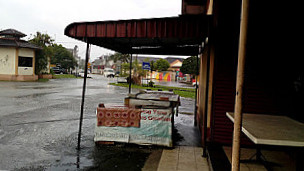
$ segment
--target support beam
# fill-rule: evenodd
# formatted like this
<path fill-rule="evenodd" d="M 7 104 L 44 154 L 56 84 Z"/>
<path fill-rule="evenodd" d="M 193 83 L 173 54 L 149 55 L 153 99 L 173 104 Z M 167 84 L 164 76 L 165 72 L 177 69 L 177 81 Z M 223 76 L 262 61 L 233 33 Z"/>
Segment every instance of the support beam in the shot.
<path fill-rule="evenodd" d="M 203 157 L 207 157 L 207 127 L 208 111 L 209 93 L 210 69 L 210 60 L 212 40 L 213 39 L 212 34 L 212 27 L 213 17 L 211 14 L 208 18 L 208 39 L 207 37 L 204 43 L 204 46 L 207 46 L 207 57 L 206 76 L 206 80 L 205 99 L 205 104 L 204 113 L 203 118 L 204 116 L 203 123 Z"/>
<path fill-rule="evenodd" d="M 197 126 L 197 108 L 198 110 L 197 103 L 197 92 L 198 88 L 197 81 L 199 73 L 199 67 L 198 62 L 199 64 L 199 60 L 198 56 L 200 55 L 196 55 L 196 69 L 197 73 L 195 73 L 195 102 L 194 106 L 195 104 L 194 109 L 195 109 L 194 112 L 194 126 Z M 199 47 L 200 49 L 202 48 L 200 47 Z"/>
<path fill-rule="evenodd" d="M 134 54 L 131 54 L 130 63 L 129 77 L 129 95 L 131 93 L 131 89 L 132 75 L 132 55 Z"/>
<path fill-rule="evenodd" d="M 82 128 L 83 115 L 84 105 L 85 94 L 86 86 L 87 73 L 88 67 L 89 56 L 89 52 L 90 48 L 89 47 L 89 43 L 87 42 L 86 52 L 85 67 L 84 76 L 83 87 L 82 96 L 81 107 L 81 111 L 79 125 L 78 139 L 78 143 L 77 150 L 80 150 L 81 132 Z"/>
<path fill-rule="evenodd" d="M 240 29 L 239 45 L 238 60 L 237 76 L 236 91 L 235 103 L 234 116 L 234 126 L 233 137 L 232 158 L 232 171 L 239 171 L 240 169 L 240 139 L 242 123 L 242 106 L 243 86 L 244 80 L 245 60 L 246 54 L 247 32 L 248 22 L 249 4 L 249 0 L 242 0 L 241 24 Z"/>

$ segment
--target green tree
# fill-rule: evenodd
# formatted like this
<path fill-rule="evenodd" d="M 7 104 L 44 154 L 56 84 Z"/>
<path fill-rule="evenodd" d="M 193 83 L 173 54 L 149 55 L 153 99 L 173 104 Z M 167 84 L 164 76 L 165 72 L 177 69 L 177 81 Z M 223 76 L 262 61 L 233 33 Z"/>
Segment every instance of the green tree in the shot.
<path fill-rule="evenodd" d="M 127 54 L 116 53 L 118 52 L 114 53 L 113 55 L 110 55 L 110 59 L 112 60 L 116 63 L 118 60 L 122 62 L 123 63 L 128 63 L 130 60 L 130 56 L 131 55 Z"/>
<path fill-rule="evenodd" d="M 200 65 L 199 63 L 199 58 L 198 61 L 198 65 L 197 62 L 197 58 L 196 56 L 192 56 L 184 60 L 180 69 L 180 71 L 184 74 L 190 74 L 197 75 L 199 74 L 199 70 L 196 69 L 198 68 L 197 65 L 199 66 Z"/>
<path fill-rule="evenodd" d="M 40 74 L 47 68 L 48 62 L 51 57 L 53 54 L 52 48 L 51 47 L 54 41 L 48 34 L 43 34 L 37 31 L 33 38 L 28 41 L 42 48 L 42 50 L 38 51 L 36 51 L 35 60 L 35 74 Z"/>
<path fill-rule="evenodd" d="M 163 59 L 160 59 L 156 61 L 155 64 L 155 69 L 159 71 L 167 71 L 167 70 L 170 66 L 170 64 L 167 60 Z"/>
<path fill-rule="evenodd" d="M 62 68 L 68 69 L 72 68 L 73 69 L 77 66 L 77 62 L 70 51 L 69 51 L 64 47 L 61 45 L 53 44 L 52 48 L 53 50 L 53 57 L 51 59 L 51 63 L 54 64 L 60 64 Z"/>
<path fill-rule="evenodd" d="M 156 71 L 156 66 L 155 61 L 150 61 L 150 66 L 152 71 Z"/>

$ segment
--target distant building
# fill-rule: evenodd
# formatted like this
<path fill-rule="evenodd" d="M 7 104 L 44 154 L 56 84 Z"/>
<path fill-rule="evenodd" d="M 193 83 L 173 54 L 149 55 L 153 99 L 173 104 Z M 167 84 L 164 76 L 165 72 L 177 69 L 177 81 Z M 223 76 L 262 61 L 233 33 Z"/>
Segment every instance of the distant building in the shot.
<path fill-rule="evenodd" d="M 92 62 L 92 73 L 97 74 L 101 74 L 102 69 L 104 69 L 104 59 L 101 57 L 100 57 L 96 59 Z"/>
<path fill-rule="evenodd" d="M 26 36 L 26 35 L 16 30 L 12 29 L 9 29 L 0 31 L 0 80 L 28 81 L 38 80 L 38 76 L 35 73 L 35 51 L 41 48 L 26 41 L 19 39 Z"/>
<path fill-rule="evenodd" d="M 77 64 L 74 69 L 70 68 L 69 67 L 70 71 L 72 71 L 74 73 L 78 73 L 79 71 L 80 59 L 81 59 L 79 55 L 78 57 L 78 53 L 79 49 L 77 45 L 75 45 L 74 48 L 66 48 L 72 55 L 75 60 Z"/>
<path fill-rule="evenodd" d="M 92 62 L 92 73 L 99 74 L 103 74 L 104 67 L 105 68 L 110 68 L 115 69 L 114 61 L 110 59 L 111 58 L 107 55 L 102 55 L 104 56 L 101 56 L 96 59 Z"/>
<path fill-rule="evenodd" d="M 178 69 L 180 69 L 182 65 L 182 61 L 181 61 L 178 59 L 176 59 L 176 60 L 170 63 L 169 61 L 170 65 L 170 68 L 169 66 L 168 71 L 172 71 L 175 72 L 180 70 Z"/>

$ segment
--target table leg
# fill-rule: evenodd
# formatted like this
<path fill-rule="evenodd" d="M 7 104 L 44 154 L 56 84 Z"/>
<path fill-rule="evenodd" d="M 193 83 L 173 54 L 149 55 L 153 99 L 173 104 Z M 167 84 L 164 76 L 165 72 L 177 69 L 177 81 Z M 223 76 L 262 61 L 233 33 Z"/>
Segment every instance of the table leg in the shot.
<path fill-rule="evenodd" d="M 256 160 L 259 162 L 263 161 L 261 157 L 262 157 L 262 155 L 261 150 L 259 146 L 257 146 L 256 151 Z"/>
<path fill-rule="evenodd" d="M 304 171 L 303 161 L 304 149 L 304 148 L 302 148 L 297 152 L 296 159 L 296 171 Z"/>
<path fill-rule="evenodd" d="M 261 147 L 258 145 L 256 147 L 256 152 L 253 156 L 246 160 L 242 160 L 239 162 L 244 163 L 259 163 L 263 165 L 266 169 L 267 171 L 271 171 L 273 170 L 272 167 L 275 166 L 280 166 L 279 164 L 272 162 L 267 161 L 265 157 L 263 155 L 261 151 Z M 255 156 L 255 160 L 254 158 Z"/>

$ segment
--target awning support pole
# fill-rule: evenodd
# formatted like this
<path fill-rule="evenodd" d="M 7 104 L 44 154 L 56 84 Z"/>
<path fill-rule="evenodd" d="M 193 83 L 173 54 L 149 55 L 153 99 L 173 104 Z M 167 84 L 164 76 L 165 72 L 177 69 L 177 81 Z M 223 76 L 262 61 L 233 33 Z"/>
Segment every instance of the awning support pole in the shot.
<path fill-rule="evenodd" d="M 197 104 L 197 88 L 198 90 L 197 80 L 199 71 L 198 60 L 199 62 L 198 54 L 196 57 L 196 64 L 197 62 L 196 67 L 197 74 L 196 72 L 195 74 L 195 102 L 194 106 L 195 104 L 194 109 L 195 109 L 194 112 L 194 126 L 197 126 L 197 107 L 198 109 Z M 201 47 L 200 48 L 201 50 Z"/>
<path fill-rule="evenodd" d="M 209 84 L 210 78 L 209 80 L 210 74 L 210 60 L 212 40 L 212 24 L 213 19 L 212 15 L 208 17 L 208 39 L 206 39 L 204 43 L 204 47 L 207 47 L 207 57 L 206 76 L 206 80 L 205 99 L 205 104 L 203 119 L 203 157 L 207 157 L 207 132 L 208 132 L 207 128 L 208 110 L 209 91 Z"/>
<path fill-rule="evenodd" d="M 210 68 L 210 52 L 211 50 L 210 37 L 208 37 L 208 44 L 207 42 L 204 44 L 208 46 L 207 53 L 207 57 L 206 80 L 206 87 L 205 92 L 206 90 L 205 97 L 205 106 L 204 110 L 203 129 L 203 157 L 207 157 L 207 125 L 208 113 L 208 109 L 209 91 L 209 86 Z"/>
<path fill-rule="evenodd" d="M 242 104 L 243 88 L 244 78 L 245 62 L 246 54 L 247 32 L 248 23 L 249 5 L 249 0 L 242 0 L 242 6 L 240 30 L 239 44 L 238 61 L 237 75 L 236 92 L 235 102 L 234 117 L 234 125 L 233 138 L 232 159 L 232 171 L 239 171 L 240 169 L 240 138 L 242 122 Z"/>
<path fill-rule="evenodd" d="M 85 63 L 84 79 L 83 84 L 82 98 L 81 105 L 81 111 L 79 125 L 78 139 L 78 143 L 77 150 L 80 150 L 81 132 L 82 128 L 83 115 L 84 105 L 85 94 L 86 84 L 87 73 L 88 67 L 89 51 L 89 44 L 87 40 L 86 56 Z"/>
<path fill-rule="evenodd" d="M 130 63 L 129 77 L 129 95 L 131 93 L 131 89 L 132 75 L 132 55 L 134 54 L 131 54 Z"/>

